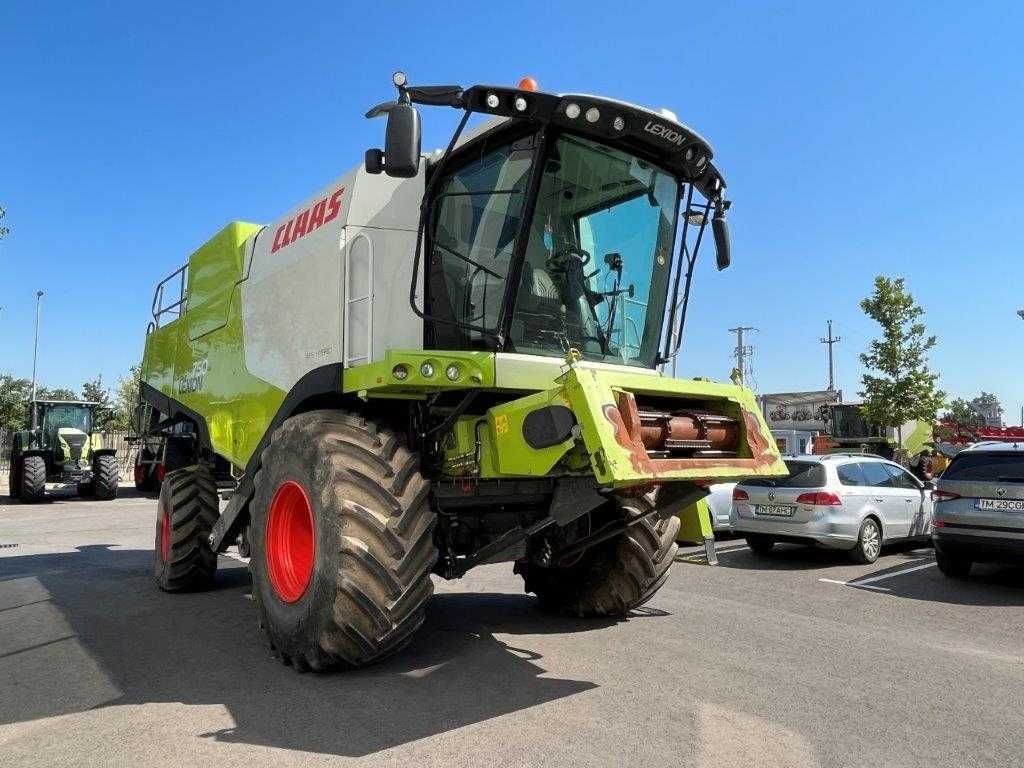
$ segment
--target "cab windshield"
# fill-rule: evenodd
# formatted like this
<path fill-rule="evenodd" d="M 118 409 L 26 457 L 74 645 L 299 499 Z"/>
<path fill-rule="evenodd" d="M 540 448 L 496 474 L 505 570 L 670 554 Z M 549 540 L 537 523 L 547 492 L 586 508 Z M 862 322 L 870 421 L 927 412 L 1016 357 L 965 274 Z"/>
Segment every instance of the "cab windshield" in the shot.
<path fill-rule="evenodd" d="M 561 135 L 548 150 L 534 211 L 524 211 L 534 154 L 534 136 L 484 149 L 441 181 L 433 202 L 428 275 L 428 346 L 444 349 L 491 348 L 507 301 L 513 302 L 508 338 L 514 351 L 560 357 L 574 348 L 586 359 L 647 367 L 654 367 L 662 328 L 672 256 L 679 185 L 674 176 L 630 154 L 578 136 Z M 509 285 L 523 215 L 530 215 L 521 275 L 517 285 Z"/>
<path fill-rule="evenodd" d="M 580 137 L 562 135 L 547 158 L 530 230 L 510 333 L 516 352 L 564 355 L 571 347 L 587 359 L 652 368 L 657 355 L 672 259 L 678 184 L 673 176 L 629 154 Z"/>

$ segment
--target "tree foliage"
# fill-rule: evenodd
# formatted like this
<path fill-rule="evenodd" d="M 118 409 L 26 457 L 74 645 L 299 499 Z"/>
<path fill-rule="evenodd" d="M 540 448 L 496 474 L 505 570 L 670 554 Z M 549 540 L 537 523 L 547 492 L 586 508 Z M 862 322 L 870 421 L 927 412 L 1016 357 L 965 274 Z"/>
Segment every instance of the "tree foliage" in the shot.
<path fill-rule="evenodd" d="M 937 389 L 938 374 L 932 372 L 928 365 L 928 353 L 936 344 L 936 336 L 928 335 L 922 319 L 924 312 L 907 290 L 903 279 L 878 276 L 875 280 L 873 294 L 860 302 L 864 313 L 881 326 L 882 336 L 871 343 L 867 351 L 860 355 L 861 362 L 868 370 L 862 377 L 863 390 L 859 394 L 864 400 L 863 410 L 868 419 L 880 425 L 898 429 L 902 440 L 902 424 L 914 419 L 933 421 L 945 398 L 945 393 Z"/>
<path fill-rule="evenodd" d="M 953 421 L 959 424 L 970 425 L 975 425 L 978 421 L 978 416 L 970 402 L 964 398 L 956 398 L 949 403 L 947 408 L 942 416 L 942 420 Z"/>
<path fill-rule="evenodd" d="M 11 231 L 7 227 L 0 224 L 0 241 Z M 2 205 L 0 208 L 0 221 L 6 216 L 6 212 Z"/>
<path fill-rule="evenodd" d="M 27 379 L 16 378 L 9 374 L 0 374 L 0 431 L 15 431 L 25 428 L 28 412 L 28 405 L 31 389 L 31 381 Z"/>
<path fill-rule="evenodd" d="M 101 431 L 108 431 L 114 428 L 112 423 L 115 421 L 114 410 L 109 390 L 103 384 L 101 375 L 97 375 L 94 379 L 84 382 L 82 386 L 82 399 L 98 404 L 94 411 L 93 423 L 94 429 Z"/>
<path fill-rule="evenodd" d="M 114 417 L 115 428 L 129 430 L 134 427 L 135 411 L 139 398 L 140 366 L 136 364 L 130 367 L 128 373 L 119 379 L 115 392 Z"/>

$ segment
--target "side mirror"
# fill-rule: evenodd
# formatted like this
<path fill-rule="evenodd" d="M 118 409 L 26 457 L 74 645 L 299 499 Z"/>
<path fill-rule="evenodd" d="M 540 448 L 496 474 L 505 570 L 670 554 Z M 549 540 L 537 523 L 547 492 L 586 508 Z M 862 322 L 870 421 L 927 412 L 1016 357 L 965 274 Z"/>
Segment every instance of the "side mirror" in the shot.
<path fill-rule="evenodd" d="M 731 262 L 731 255 L 730 238 L 728 224 L 724 216 L 724 212 L 719 204 L 712 221 L 712 226 L 716 249 L 716 264 L 719 271 L 723 270 L 730 266 Z"/>
<path fill-rule="evenodd" d="M 421 132 L 420 117 L 416 108 L 409 104 L 397 103 L 388 111 L 384 156 L 384 171 L 386 175 L 398 178 L 411 178 L 418 174 L 421 149 Z"/>

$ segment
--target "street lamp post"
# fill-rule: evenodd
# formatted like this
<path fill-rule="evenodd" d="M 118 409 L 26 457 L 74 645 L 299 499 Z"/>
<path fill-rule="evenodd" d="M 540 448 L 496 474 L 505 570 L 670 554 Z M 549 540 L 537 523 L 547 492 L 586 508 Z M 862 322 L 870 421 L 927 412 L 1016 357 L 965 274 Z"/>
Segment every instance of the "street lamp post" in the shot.
<path fill-rule="evenodd" d="M 32 380 L 30 404 L 31 412 L 31 427 L 34 431 L 37 426 L 36 420 L 37 420 L 35 404 L 36 398 L 36 385 L 37 363 L 40 317 L 41 305 L 41 299 L 44 293 L 41 289 L 36 294 L 37 300 L 33 359 Z"/>

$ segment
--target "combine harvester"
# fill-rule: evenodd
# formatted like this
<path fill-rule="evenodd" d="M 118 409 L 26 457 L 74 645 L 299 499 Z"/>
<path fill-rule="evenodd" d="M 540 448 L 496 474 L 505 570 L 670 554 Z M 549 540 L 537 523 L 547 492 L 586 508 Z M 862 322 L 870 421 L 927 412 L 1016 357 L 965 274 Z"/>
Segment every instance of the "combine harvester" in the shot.
<path fill-rule="evenodd" d="M 738 386 L 665 377 L 659 370 L 678 353 L 695 260 L 709 223 L 720 270 L 729 264 L 725 185 L 706 142 L 672 115 L 605 98 L 541 93 L 529 78 L 516 87 L 412 87 L 396 73 L 397 100 L 374 107 L 367 117 L 387 117 L 385 149 L 369 149 L 363 163 L 271 224 L 230 223 L 157 287 L 142 371 L 143 440 L 173 439 L 177 463 L 164 467 L 156 528 L 156 579 L 168 592 L 204 588 L 213 582 L 218 553 L 237 542 L 250 559 L 258 617 L 278 658 L 300 670 L 363 665 L 401 648 L 422 622 L 434 575 L 454 580 L 481 563 L 511 562 L 544 609 L 581 616 L 618 616 L 646 602 L 665 581 L 676 550 L 677 513 L 704 497 L 711 482 L 787 474 L 752 393 Z M 464 114 L 445 152 L 421 155 L 418 105 L 451 106 Z M 227 506 L 218 513 L 218 487 L 232 487 Z M 464 130 L 474 113 L 489 116 L 472 131 Z"/>

